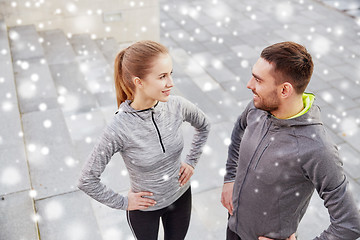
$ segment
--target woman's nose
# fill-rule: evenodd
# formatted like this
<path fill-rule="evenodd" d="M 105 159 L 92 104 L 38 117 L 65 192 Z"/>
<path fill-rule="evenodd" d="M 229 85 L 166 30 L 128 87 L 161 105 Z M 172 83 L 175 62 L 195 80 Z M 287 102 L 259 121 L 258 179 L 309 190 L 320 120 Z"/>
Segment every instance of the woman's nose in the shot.
<path fill-rule="evenodd" d="M 165 84 L 169 87 L 173 87 L 174 85 L 173 81 L 172 76 L 169 76 L 167 79 L 167 84 Z"/>

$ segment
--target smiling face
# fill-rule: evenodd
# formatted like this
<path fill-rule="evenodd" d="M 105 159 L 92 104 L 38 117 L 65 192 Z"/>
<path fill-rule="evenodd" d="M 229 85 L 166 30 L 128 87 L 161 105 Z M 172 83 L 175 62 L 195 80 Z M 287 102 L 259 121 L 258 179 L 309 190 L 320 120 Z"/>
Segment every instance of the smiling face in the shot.
<path fill-rule="evenodd" d="M 253 101 L 256 108 L 264 110 L 272 113 L 278 110 L 280 103 L 280 99 L 278 95 L 279 90 L 279 86 L 276 85 L 276 81 L 274 77 L 275 76 L 274 69 L 273 65 L 268 62 L 260 57 L 253 67 L 252 72 L 252 76 L 247 85 L 247 88 L 251 89 L 254 94 Z"/>
<path fill-rule="evenodd" d="M 173 68 L 172 64 L 172 60 L 169 54 L 161 54 L 153 61 L 153 66 L 149 72 L 141 81 L 141 88 L 139 88 L 139 92 L 143 100 L 147 102 L 155 102 L 160 101 L 164 102 L 168 101 L 171 89 L 174 86 L 171 74 Z"/>

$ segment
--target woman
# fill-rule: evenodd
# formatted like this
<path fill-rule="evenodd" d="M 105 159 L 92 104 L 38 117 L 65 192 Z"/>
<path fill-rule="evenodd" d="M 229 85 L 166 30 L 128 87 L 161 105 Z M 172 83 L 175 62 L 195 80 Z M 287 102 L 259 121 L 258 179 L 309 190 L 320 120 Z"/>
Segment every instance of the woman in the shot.
<path fill-rule="evenodd" d="M 170 240 L 184 239 L 188 229 L 191 211 L 191 199 L 190 178 L 193 172 L 209 133 L 209 123 L 203 112 L 190 102 L 180 97 L 169 96 L 173 86 L 172 73 L 172 61 L 167 49 L 161 44 L 151 41 L 140 41 L 121 51 L 117 56 L 115 62 L 115 82 L 117 101 L 119 110 L 95 146 L 82 172 L 78 187 L 94 199 L 108 206 L 113 208 L 126 210 L 129 225 L 136 239 L 157 240 L 160 217 L 164 227 L 165 240 Z M 123 196 L 108 188 L 100 182 L 100 177 L 110 159 L 117 151 L 121 154 L 129 173 L 131 189 L 127 196 Z M 196 130 L 192 143 L 191 149 L 183 163 L 180 158 L 183 147 L 183 140 L 180 127 L 183 121 L 189 122 Z"/>

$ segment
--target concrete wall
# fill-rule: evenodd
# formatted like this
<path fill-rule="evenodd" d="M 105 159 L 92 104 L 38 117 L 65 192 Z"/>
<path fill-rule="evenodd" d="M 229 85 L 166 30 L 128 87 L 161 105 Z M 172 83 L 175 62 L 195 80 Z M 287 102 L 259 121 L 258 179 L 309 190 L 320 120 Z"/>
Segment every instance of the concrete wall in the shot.
<path fill-rule="evenodd" d="M 69 1 L 65 0 L 0 0 L 0 18 L 2 15 L 8 27 L 20 25 L 34 24 L 38 31 L 50 29 L 61 29 L 68 34 L 87 33 L 92 34 L 92 37 L 112 37 L 116 38 L 118 42 L 130 42 L 144 39 L 159 40 L 159 34 L 160 30 L 159 23 L 159 0 L 75 0 Z"/>

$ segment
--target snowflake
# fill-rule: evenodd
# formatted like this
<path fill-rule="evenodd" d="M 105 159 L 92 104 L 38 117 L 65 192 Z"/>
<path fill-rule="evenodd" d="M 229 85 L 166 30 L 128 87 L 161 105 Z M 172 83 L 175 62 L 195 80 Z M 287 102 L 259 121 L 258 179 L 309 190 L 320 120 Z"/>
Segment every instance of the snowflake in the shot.
<path fill-rule="evenodd" d="M 45 207 L 45 215 L 48 220 L 56 220 L 62 217 L 64 213 L 64 209 L 63 205 L 58 202 L 59 201 L 53 200 L 49 202 L 48 202 Z"/>
<path fill-rule="evenodd" d="M 196 180 L 191 180 L 191 186 L 194 190 L 195 189 L 199 187 L 199 182 Z"/>
<path fill-rule="evenodd" d="M 1 175 L 1 183 L 7 185 L 15 185 L 21 182 L 21 174 L 20 174 L 18 169 L 13 167 L 6 167 L 6 168 L 2 170 Z"/>

